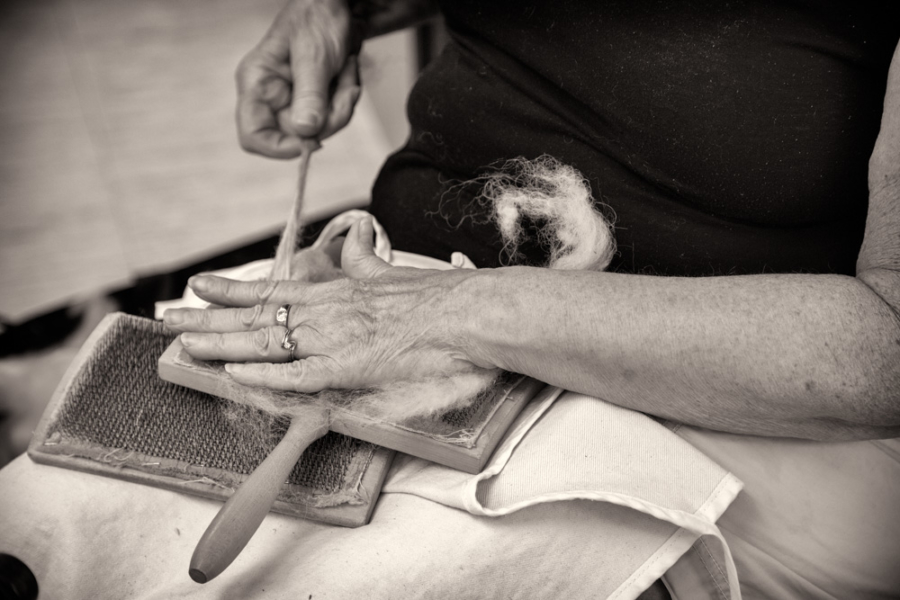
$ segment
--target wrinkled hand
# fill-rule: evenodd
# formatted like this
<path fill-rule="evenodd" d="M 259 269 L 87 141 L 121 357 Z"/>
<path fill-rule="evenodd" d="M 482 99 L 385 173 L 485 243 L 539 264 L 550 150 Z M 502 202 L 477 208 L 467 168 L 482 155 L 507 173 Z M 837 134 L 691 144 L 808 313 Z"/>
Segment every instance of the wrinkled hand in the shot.
<path fill-rule="evenodd" d="M 374 255 L 372 220 L 364 219 L 352 227 L 342 248 L 341 262 L 346 278 L 319 284 L 290 281 L 240 282 L 212 276 L 195 276 L 189 285 L 201 298 L 228 308 L 212 309 L 175 309 L 165 312 L 165 324 L 180 333 L 187 352 L 197 359 L 227 361 L 226 369 L 236 381 L 243 384 L 310 393 L 329 388 L 362 388 L 402 380 L 450 374 L 471 369 L 473 363 L 467 358 L 452 326 L 453 318 L 464 318 L 463 309 L 453 303 L 454 289 L 476 272 L 466 269 L 443 271 L 393 267 Z M 297 343 L 294 362 L 281 344 L 287 329 L 276 324 L 276 310 L 282 304 L 290 304 L 288 327 L 292 330 L 291 339 Z"/>
<path fill-rule="evenodd" d="M 345 0 L 290 0 L 259 44 L 241 61 L 236 76 L 238 90 L 237 123 L 240 144 L 247 151 L 275 158 L 294 158 L 301 153 L 300 138 L 324 139 L 344 127 L 349 121 L 360 93 L 359 75 L 351 16 Z"/>

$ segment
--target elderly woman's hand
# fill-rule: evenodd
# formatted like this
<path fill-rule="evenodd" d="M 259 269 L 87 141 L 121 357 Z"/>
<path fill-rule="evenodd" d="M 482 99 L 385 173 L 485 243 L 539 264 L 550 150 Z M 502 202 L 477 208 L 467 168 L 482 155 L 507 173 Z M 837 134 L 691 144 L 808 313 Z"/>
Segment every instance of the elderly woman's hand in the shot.
<path fill-rule="evenodd" d="M 354 36 L 351 16 L 345 0 L 290 0 L 280 13 L 263 39 L 241 62 L 236 75 L 238 91 L 237 122 L 240 143 L 245 150 L 275 158 L 293 158 L 301 153 L 300 138 L 324 139 L 339 130 L 349 122 L 360 92 L 357 56 L 359 35 Z"/>
<path fill-rule="evenodd" d="M 477 273 L 469 270 L 439 271 L 393 267 L 375 256 L 372 247 L 373 226 L 370 218 L 354 224 L 343 247 L 341 259 L 346 278 L 318 284 L 289 281 L 267 282 L 240 282 L 212 276 L 194 276 L 190 285 L 200 297 L 227 308 L 209 309 L 176 309 L 165 312 L 165 324 L 180 333 L 187 352 L 197 359 L 226 361 L 228 371 L 238 383 L 311 393 L 326 388 L 361 388 L 399 380 L 451 374 L 473 366 L 454 330 L 451 317 L 462 317 L 463 310 L 453 299 L 460 284 Z M 276 311 L 283 304 L 290 304 L 288 329 L 276 324 Z M 289 328 L 296 347 L 293 360 L 281 344 Z"/>

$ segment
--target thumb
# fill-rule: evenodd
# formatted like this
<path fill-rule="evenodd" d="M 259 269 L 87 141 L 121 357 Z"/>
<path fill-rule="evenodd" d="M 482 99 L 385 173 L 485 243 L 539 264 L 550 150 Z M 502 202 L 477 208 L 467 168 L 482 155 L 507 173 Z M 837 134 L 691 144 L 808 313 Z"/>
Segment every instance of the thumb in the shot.
<path fill-rule="evenodd" d="M 348 277 L 355 279 L 376 278 L 386 271 L 393 268 L 389 263 L 376 256 L 374 248 L 374 225 L 371 217 L 367 216 L 353 223 L 343 245 L 341 257 L 341 265 L 344 272 Z"/>
<path fill-rule="evenodd" d="M 316 137 L 326 121 L 329 103 L 329 89 L 331 78 L 331 74 L 327 64 L 307 55 L 302 55 L 292 51 L 291 63 L 293 79 L 292 101 L 290 122 L 293 130 L 299 137 Z"/>

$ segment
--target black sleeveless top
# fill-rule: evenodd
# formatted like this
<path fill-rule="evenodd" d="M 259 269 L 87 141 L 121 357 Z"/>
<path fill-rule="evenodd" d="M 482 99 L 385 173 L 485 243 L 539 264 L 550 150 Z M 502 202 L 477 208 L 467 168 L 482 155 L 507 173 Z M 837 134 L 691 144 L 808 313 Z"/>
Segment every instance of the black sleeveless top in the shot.
<path fill-rule="evenodd" d="M 773 272 L 829 272 L 853 274 L 864 227 L 867 204 L 867 162 L 878 133 L 889 63 L 900 34 L 900 2 L 716 0 L 443 0 L 441 4 L 452 41 L 420 77 L 407 103 L 412 132 L 407 145 L 387 160 L 373 190 L 372 211 L 387 229 L 395 248 L 447 259 L 453 250 L 463 251 L 479 266 L 496 266 L 503 262 L 498 234 L 471 201 L 478 187 L 461 184 L 506 158 L 548 154 L 582 171 L 597 198 L 614 212 L 618 250 L 610 270 L 667 275 L 709 275 Z M 527 248 L 527 263 L 543 263 L 543 250 L 536 243 Z"/>

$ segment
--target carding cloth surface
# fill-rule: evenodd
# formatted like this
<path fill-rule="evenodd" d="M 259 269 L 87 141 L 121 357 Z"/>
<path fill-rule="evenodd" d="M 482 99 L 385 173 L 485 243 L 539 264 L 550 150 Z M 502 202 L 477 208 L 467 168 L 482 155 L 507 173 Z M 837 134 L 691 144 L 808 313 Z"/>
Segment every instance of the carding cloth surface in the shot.
<path fill-rule="evenodd" d="M 113 474 L 125 475 L 132 472 L 169 478 L 168 486 L 185 492 L 217 496 L 215 490 L 229 491 L 260 464 L 285 432 L 285 423 L 274 423 L 275 434 L 269 439 L 254 438 L 248 430 L 235 424 L 247 418 L 248 408 L 233 405 L 215 397 L 165 382 L 155 375 L 156 360 L 175 337 L 161 323 L 122 314 L 108 316 L 95 335 L 89 359 L 80 364 L 55 406 L 49 407 L 29 451 L 37 461 L 61 463 L 85 459 L 74 468 L 108 467 Z M 386 464 L 386 451 L 366 442 L 332 433 L 315 442 L 294 467 L 280 493 L 276 510 L 309 517 L 312 508 L 345 504 L 361 505 L 369 502 L 361 482 L 370 463 Z"/>

